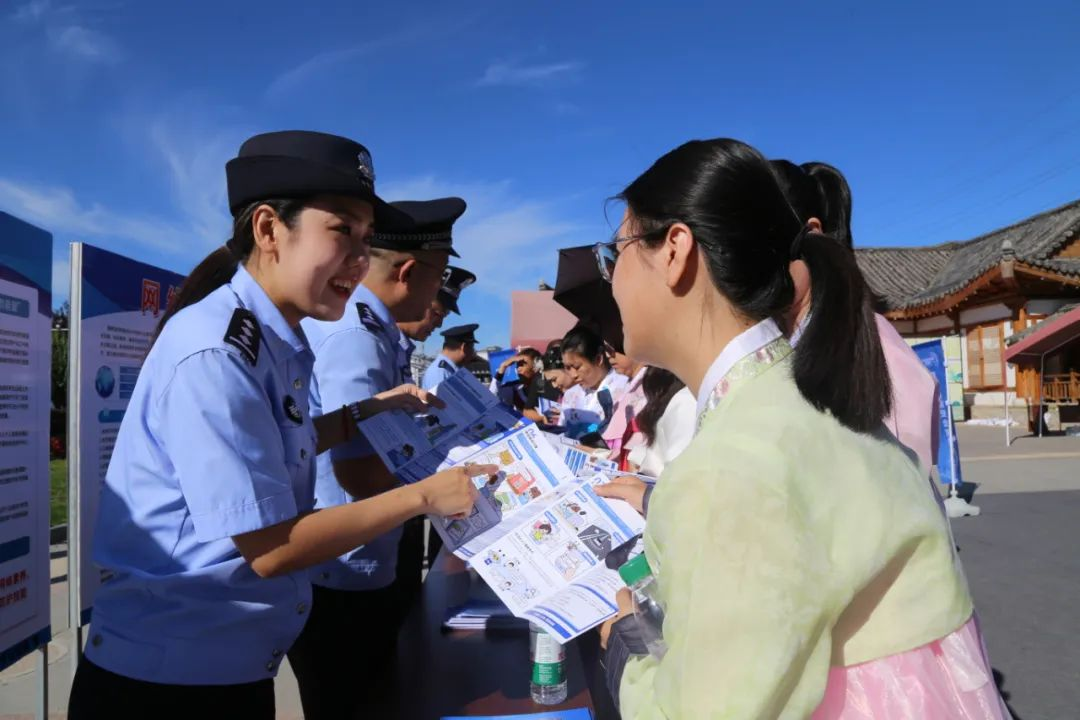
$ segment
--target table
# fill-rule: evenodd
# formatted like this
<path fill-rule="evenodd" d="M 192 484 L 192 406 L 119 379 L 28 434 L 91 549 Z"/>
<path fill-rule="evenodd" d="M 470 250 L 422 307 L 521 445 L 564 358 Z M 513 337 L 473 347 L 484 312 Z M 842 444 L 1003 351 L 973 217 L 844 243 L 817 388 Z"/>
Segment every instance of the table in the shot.
<path fill-rule="evenodd" d="M 425 580 L 421 602 L 410 611 L 399 636 L 397 666 L 384 697 L 365 704 L 363 717 L 433 720 L 449 715 L 490 715 L 541 712 L 545 710 L 590 707 L 596 720 L 617 720 L 618 716 L 604 683 L 599 661 L 598 633 L 588 633 L 567 645 L 566 671 L 568 683 L 567 701 L 559 706 L 540 706 L 532 703 L 529 684 L 531 672 L 528 630 L 443 631 L 441 627 L 447 608 L 462 604 L 467 597 L 470 579 L 465 563 L 443 549 Z"/>

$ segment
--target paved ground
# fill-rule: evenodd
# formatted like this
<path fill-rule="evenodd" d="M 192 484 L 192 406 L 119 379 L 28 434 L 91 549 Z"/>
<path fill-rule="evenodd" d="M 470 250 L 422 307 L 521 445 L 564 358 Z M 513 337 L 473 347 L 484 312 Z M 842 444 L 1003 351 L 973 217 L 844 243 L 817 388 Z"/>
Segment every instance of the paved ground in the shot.
<path fill-rule="evenodd" d="M 953 522 L 954 534 L 976 603 L 993 667 L 1004 675 L 1003 688 L 1016 717 L 1023 720 L 1063 720 L 1080 718 L 1080 614 L 1076 603 L 1080 595 L 1080 530 L 1080 491 L 975 495 L 982 514 L 978 517 L 960 518 Z M 1080 474 L 1075 464 L 1072 473 Z"/>
<path fill-rule="evenodd" d="M 980 484 L 973 502 L 981 508 L 982 516 L 954 520 L 955 535 L 978 608 L 993 664 L 1004 676 L 1003 687 L 1019 720 L 1074 720 L 1080 717 L 1080 531 L 1080 437 L 1016 438 L 1006 447 L 1004 427 L 963 427 L 959 428 L 963 479 Z M 56 638 L 50 649 L 50 717 L 63 718 L 70 685 L 73 635 L 67 628 L 66 558 L 53 560 L 53 625 Z M 27 658 L 0 674 L 0 720 L 32 717 L 35 687 L 34 658 Z M 301 717 L 295 682 L 285 663 L 277 680 L 278 718 L 293 720 Z"/>

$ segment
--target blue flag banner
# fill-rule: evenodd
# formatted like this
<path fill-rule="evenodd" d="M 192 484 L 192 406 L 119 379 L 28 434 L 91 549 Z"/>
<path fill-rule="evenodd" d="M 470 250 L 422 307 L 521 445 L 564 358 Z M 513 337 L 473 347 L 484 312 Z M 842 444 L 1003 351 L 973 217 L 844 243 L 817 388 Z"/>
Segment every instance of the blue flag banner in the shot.
<path fill-rule="evenodd" d="M 943 340 L 937 339 L 915 345 L 913 349 L 934 378 L 939 388 L 939 441 L 938 456 L 936 460 L 941 484 L 958 485 L 962 482 L 957 439 L 948 396 L 947 367 Z"/>

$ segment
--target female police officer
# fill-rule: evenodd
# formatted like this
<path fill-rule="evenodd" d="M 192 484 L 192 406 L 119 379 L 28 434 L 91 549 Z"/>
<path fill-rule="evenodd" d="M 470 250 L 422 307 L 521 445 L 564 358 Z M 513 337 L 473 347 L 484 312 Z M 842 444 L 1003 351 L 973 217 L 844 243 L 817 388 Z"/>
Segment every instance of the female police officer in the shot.
<path fill-rule="evenodd" d="M 470 511 L 476 492 L 469 476 L 493 471 L 489 468 L 455 469 L 367 500 L 313 513 L 314 455 L 334 427 L 339 439 L 350 434 L 350 418 L 339 412 L 337 425 L 313 426 L 306 408 L 313 358 L 299 325 L 301 318 L 338 319 L 367 268 L 368 239 L 374 222 L 390 219 L 392 211 L 375 195 L 370 156 L 363 146 L 344 138 L 309 132 L 281 132 L 252 137 L 226 167 L 230 204 L 235 220 L 233 237 L 195 268 L 161 326 L 144 365 L 120 430 L 102 492 L 94 549 L 94 562 L 112 574 L 97 594 L 86 656 L 76 674 L 70 700 L 69 718 L 193 716 L 263 718 L 274 717 L 273 680 L 282 657 L 305 624 L 311 591 L 303 569 L 342 554 L 423 512 L 451 515 Z M 359 418 L 389 406 L 408 407 L 426 394 L 400 388 L 349 409 Z"/>

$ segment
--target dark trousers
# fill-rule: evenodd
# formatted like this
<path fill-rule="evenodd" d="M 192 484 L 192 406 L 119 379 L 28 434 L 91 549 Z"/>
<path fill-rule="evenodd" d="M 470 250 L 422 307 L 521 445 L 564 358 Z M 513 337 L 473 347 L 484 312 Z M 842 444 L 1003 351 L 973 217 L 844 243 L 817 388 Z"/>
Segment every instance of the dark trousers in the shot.
<path fill-rule="evenodd" d="M 236 685 L 176 685 L 147 682 L 116 674 L 98 666 L 83 657 L 79 664 L 74 678 L 69 701 L 68 720 L 146 720 L 190 719 L 207 720 L 243 718 L 254 720 L 275 720 L 274 684 L 272 679 Z"/>
<path fill-rule="evenodd" d="M 402 617 L 404 617 L 420 597 L 422 586 L 422 576 L 425 551 L 424 538 L 424 516 L 419 516 L 405 522 L 399 544 L 395 583 L 398 588 L 401 605 Z"/>
<path fill-rule="evenodd" d="M 428 537 L 427 550 L 427 565 L 429 569 L 433 567 L 437 557 L 444 544 L 442 537 L 437 533 L 433 526 Z"/>
<path fill-rule="evenodd" d="M 314 586 L 311 613 L 301 634 L 287 654 L 298 683 L 305 720 L 349 720 L 360 715 L 365 703 L 388 689 L 395 665 L 396 643 L 401 613 L 397 586 L 392 584 L 386 588 L 368 591 L 346 591 Z"/>

